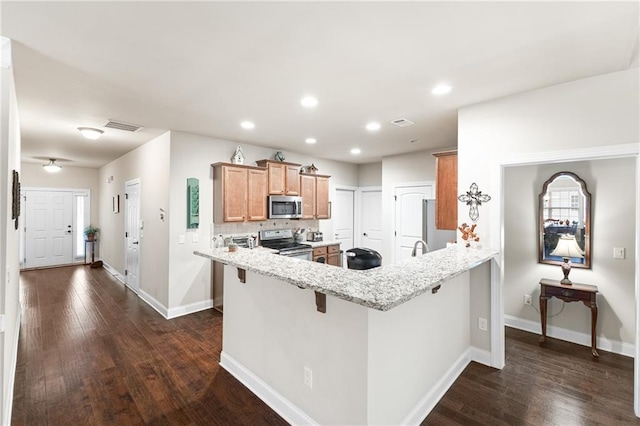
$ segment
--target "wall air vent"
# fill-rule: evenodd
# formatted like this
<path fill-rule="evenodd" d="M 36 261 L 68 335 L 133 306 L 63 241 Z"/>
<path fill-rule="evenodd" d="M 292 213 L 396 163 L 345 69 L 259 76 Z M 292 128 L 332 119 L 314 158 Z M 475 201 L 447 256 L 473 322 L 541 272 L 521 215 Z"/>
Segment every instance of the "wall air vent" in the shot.
<path fill-rule="evenodd" d="M 130 124 L 125 123 L 113 120 L 108 120 L 103 126 L 103 127 L 115 129 L 132 132 L 136 132 L 142 129 L 143 127 L 141 126 Z"/>
<path fill-rule="evenodd" d="M 409 120 L 403 118 L 399 118 L 399 119 L 392 120 L 391 123 L 397 126 L 402 127 L 407 127 L 415 124 L 415 123 Z"/>

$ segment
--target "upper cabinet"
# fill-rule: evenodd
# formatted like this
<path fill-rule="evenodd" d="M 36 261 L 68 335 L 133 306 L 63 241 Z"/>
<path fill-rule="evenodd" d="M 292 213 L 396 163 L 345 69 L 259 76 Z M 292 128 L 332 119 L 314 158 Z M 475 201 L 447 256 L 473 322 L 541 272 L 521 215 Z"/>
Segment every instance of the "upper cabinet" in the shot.
<path fill-rule="evenodd" d="M 436 157 L 436 216 L 435 224 L 437 229 L 452 230 L 457 230 L 457 186 L 458 182 L 457 157 L 457 150 L 432 154 Z"/>
<path fill-rule="evenodd" d="M 263 221 L 267 219 L 267 169 L 263 167 L 257 167 L 223 163 L 212 164 L 214 171 L 214 222 L 232 222 Z"/>
<path fill-rule="evenodd" d="M 300 183 L 299 174 L 300 164 L 290 163 L 271 160 L 261 160 L 256 162 L 259 166 L 268 168 L 268 195 L 289 195 L 296 196 L 300 195 Z"/>
<path fill-rule="evenodd" d="M 330 218 L 329 199 L 329 180 L 330 176 L 305 173 L 300 173 L 300 194 L 303 200 L 302 213 L 301 219 L 326 219 Z"/>

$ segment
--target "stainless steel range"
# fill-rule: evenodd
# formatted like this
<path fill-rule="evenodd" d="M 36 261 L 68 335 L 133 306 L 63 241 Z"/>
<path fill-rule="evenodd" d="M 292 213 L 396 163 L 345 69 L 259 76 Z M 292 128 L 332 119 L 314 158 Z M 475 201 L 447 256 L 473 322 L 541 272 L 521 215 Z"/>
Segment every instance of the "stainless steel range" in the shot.
<path fill-rule="evenodd" d="M 260 231 L 260 242 L 262 246 L 276 250 L 278 250 L 278 254 L 290 257 L 298 258 L 311 261 L 313 258 L 313 250 L 311 246 L 297 242 L 296 243 L 293 237 L 293 233 L 291 229 L 282 229 L 278 230 L 270 230 Z"/>

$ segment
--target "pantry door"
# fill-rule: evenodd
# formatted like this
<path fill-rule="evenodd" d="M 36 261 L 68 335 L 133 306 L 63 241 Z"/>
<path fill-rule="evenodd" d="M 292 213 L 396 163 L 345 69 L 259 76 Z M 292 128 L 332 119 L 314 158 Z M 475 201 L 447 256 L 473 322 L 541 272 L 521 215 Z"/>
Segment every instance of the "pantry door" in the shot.
<path fill-rule="evenodd" d="M 25 190 L 25 268 L 32 268 L 64 265 L 73 263 L 73 191 Z"/>

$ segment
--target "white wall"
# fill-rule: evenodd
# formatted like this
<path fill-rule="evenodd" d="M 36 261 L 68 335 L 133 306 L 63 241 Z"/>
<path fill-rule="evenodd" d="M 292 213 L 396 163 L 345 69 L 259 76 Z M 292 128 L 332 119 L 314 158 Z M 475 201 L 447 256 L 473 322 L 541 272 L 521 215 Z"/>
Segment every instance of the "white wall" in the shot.
<path fill-rule="evenodd" d="M 458 147 L 458 189 L 460 193 L 468 188 L 471 183 L 476 182 L 481 190 L 494 198 L 480 208 L 480 217 L 477 231 L 483 242 L 499 249 L 501 234 L 501 189 L 500 164 L 517 161 L 522 158 L 540 162 L 549 157 L 562 158 L 566 161 L 576 160 L 569 154 L 563 155 L 562 151 L 639 143 L 638 127 L 639 109 L 638 105 L 639 75 L 638 68 L 575 81 L 462 108 L 459 112 Z M 490 308 L 487 295 L 491 293 L 489 285 L 472 287 L 472 299 L 477 305 L 478 314 L 490 318 Z M 581 280 L 600 284 L 593 270 L 578 274 Z M 520 205 L 521 197 L 504 198 L 505 211 Z M 505 232 L 504 239 L 523 241 L 522 233 Z M 468 214 L 464 206 L 460 206 L 458 213 L 461 219 Z M 502 267 L 506 272 L 513 266 L 506 262 Z M 615 272 L 604 269 L 597 272 L 604 275 Z M 603 241 L 593 240 L 594 248 Z M 631 234 L 636 233 L 634 228 L 626 230 Z M 612 222 L 609 226 L 616 228 L 618 223 Z M 595 257 L 594 262 L 601 263 L 601 259 Z M 601 176 L 593 176 L 595 183 Z M 537 259 L 530 259 L 533 265 Z M 532 237 L 525 234 L 524 239 Z M 601 210 L 598 215 L 606 213 Z"/>
<path fill-rule="evenodd" d="M 363 187 L 382 186 L 382 161 L 377 163 L 361 164 L 358 167 L 358 186 Z"/>
<path fill-rule="evenodd" d="M 570 277 L 573 282 L 597 285 L 600 293 L 598 297 L 598 334 L 605 339 L 634 344 L 634 308 L 635 288 L 634 283 L 635 235 L 631 231 L 635 226 L 635 158 L 617 158 L 613 159 L 524 166 L 508 168 L 505 172 L 505 200 L 509 200 L 504 218 L 505 234 L 513 237 L 505 240 L 505 314 L 539 323 L 539 314 L 531 307 L 523 306 L 523 294 L 533 294 L 534 306 L 538 306 L 540 278 L 561 279 L 562 274 L 558 266 L 537 263 L 538 249 L 538 196 L 545 181 L 554 174 L 561 171 L 572 171 L 585 181 L 588 190 L 592 195 L 592 269 L 573 268 Z M 561 315 L 549 319 L 548 324 L 590 335 L 590 310 L 577 303 L 566 304 Z M 549 316 L 560 311 L 562 302 L 551 298 L 548 309 Z M 626 258 L 622 260 L 613 259 L 613 247 L 622 247 L 626 249 Z"/>
<path fill-rule="evenodd" d="M 124 276 L 125 249 L 124 245 L 125 205 L 125 182 L 139 177 L 141 194 L 140 203 L 141 219 L 144 223 L 143 235 L 140 240 L 140 267 L 139 284 L 140 290 L 149 295 L 165 306 L 168 302 L 169 248 L 168 249 L 170 215 L 169 211 L 170 133 L 167 132 L 101 168 L 99 174 L 99 212 L 101 233 L 100 238 L 100 248 L 102 259 Z M 121 196 L 121 213 L 115 214 L 112 209 L 112 197 L 117 195 Z M 159 211 L 162 207 L 169 215 L 164 221 L 160 220 Z M 113 176 L 113 182 L 106 183 L 109 176 Z"/>
<path fill-rule="evenodd" d="M 4 332 L 0 334 L 0 362 L 1 374 L 0 399 L 3 403 L 0 407 L 0 417 L 2 424 L 10 424 L 14 381 L 17 356 L 20 312 L 19 297 L 19 232 L 15 229 L 12 217 L 12 179 L 13 170 L 20 172 L 20 142 L 19 121 L 11 58 L 11 41 L 0 36 L 0 196 L 5 202 L 0 212 L 1 225 L 0 230 L 0 291 L 0 314 L 4 315 Z"/>
<path fill-rule="evenodd" d="M 99 170 L 94 168 L 87 168 L 62 165 L 62 170 L 57 173 L 51 173 L 47 172 L 43 169 L 42 164 L 24 163 L 21 164 L 21 179 L 22 187 L 60 188 L 89 189 L 91 197 L 91 215 L 90 219 L 91 223 L 97 225 L 99 221 Z"/>

